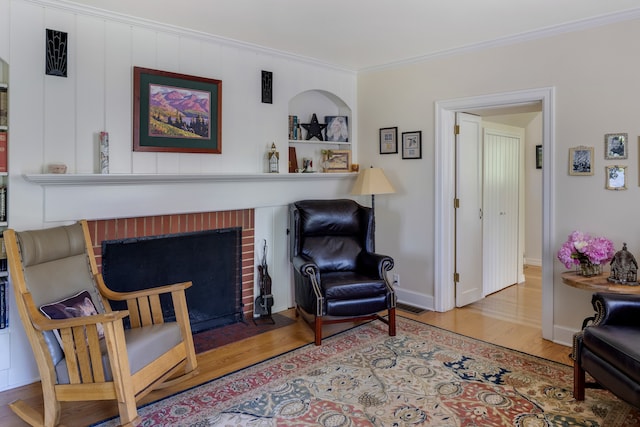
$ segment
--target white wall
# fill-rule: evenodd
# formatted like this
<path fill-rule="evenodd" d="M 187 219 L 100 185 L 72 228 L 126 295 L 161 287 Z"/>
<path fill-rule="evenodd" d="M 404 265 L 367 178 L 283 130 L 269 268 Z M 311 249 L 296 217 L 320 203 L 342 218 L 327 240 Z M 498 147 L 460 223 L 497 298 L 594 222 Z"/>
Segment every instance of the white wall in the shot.
<path fill-rule="evenodd" d="M 358 78 L 360 163 L 383 167 L 399 192 L 382 197 L 377 204 L 379 252 L 393 254 L 396 261 L 395 272 L 401 274 L 402 290 L 427 300 L 434 294 L 434 153 L 434 102 L 536 88 L 555 87 L 556 91 L 555 182 L 556 193 L 552 247 L 557 249 L 575 228 L 611 238 L 619 249 L 625 240 L 633 253 L 640 253 L 640 229 L 634 226 L 636 213 L 640 205 L 640 189 L 638 185 L 638 147 L 636 141 L 640 131 L 640 123 L 637 119 L 637 100 L 640 94 L 640 81 L 633 70 L 640 66 L 640 57 L 633 55 L 640 35 L 640 20 L 634 20 L 495 48 L 435 58 L 423 62 L 362 73 Z M 590 293 L 563 285 L 559 276 L 565 267 L 556 261 L 554 268 L 553 298 L 554 304 L 553 322 L 555 331 L 564 340 L 580 327 L 583 318 L 591 314 Z M 604 165 L 613 163 L 604 159 L 604 133 L 628 132 L 631 141 L 629 158 L 622 163 L 628 166 L 628 191 L 605 191 Z M 402 160 L 400 155 L 378 155 L 378 128 L 398 126 L 399 132 L 423 130 L 423 158 L 419 160 Z M 595 175 L 586 177 L 567 176 L 568 148 L 579 145 L 595 146 Z"/>
<path fill-rule="evenodd" d="M 355 73 L 277 52 L 260 50 L 241 44 L 114 15 L 98 14 L 91 9 L 47 1 L 0 0 L 0 56 L 10 64 L 9 225 L 16 229 L 39 228 L 77 219 L 107 217 L 125 212 L 179 212 L 256 207 L 256 242 L 268 239 L 275 289 L 281 296 L 278 309 L 291 305 L 286 244 L 286 204 L 296 198 L 347 197 L 352 178 L 245 179 L 241 177 L 266 172 L 266 153 L 273 140 L 281 153 L 280 171 L 286 173 L 289 101 L 301 92 L 319 90 L 335 94 L 349 109 L 353 123 L 357 121 Z M 132 78 L 134 66 L 138 66 L 222 80 L 222 155 L 132 152 Z M 240 175 L 236 182 L 214 178 L 206 182 L 102 184 L 90 185 L 41 185 L 24 178 L 23 174 L 40 174 L 51 163 L 66 163 L 70 174 L 91 174 L 96 171 L 97 133 L 104 130 L 110 133 L 110 174 L 169 174 Z M 12 301 L 10 349 L 3 349 L 0 363 L 10 359 L 10 370 L 0 371 L 0 390 L 31 382 L 37 377 L 30 350 Z M 68 32 L 68 78 L 46 76 L 44 62 L 45 28 Z M 273 71 L 273 104 L 261 104 L 261 70 Z M 354 127 L 351 138 L 357 142 L 357 131 Z"/>

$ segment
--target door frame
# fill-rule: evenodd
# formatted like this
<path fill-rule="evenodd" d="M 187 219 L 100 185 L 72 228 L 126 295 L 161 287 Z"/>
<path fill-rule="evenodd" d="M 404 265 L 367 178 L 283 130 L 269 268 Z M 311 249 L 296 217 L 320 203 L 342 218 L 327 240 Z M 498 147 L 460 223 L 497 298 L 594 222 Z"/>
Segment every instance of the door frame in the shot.
<path fill-rule="evenodd" d="M 552 214 L 554 210 L 555 192 L 553 187 L 555 160 L 555 87 L 540 88 L 439 101 L 435 102 L 435 226 L 434 301 L 435 311 L 449 311 L 455 307 L 455 286 L 453 281 L 455 256 L 455 214 L 453 201 L 455 197 L 455 140 L 454 129 L 456 112 L 471 112 L 475 109 L 517 106 L 541 101 L 543 122 L 542 141 L 543 148 L 542 217 L 542 337 L 553 341 L 553 251 L 552 246 L 555 227 L 555 222 Z"/>

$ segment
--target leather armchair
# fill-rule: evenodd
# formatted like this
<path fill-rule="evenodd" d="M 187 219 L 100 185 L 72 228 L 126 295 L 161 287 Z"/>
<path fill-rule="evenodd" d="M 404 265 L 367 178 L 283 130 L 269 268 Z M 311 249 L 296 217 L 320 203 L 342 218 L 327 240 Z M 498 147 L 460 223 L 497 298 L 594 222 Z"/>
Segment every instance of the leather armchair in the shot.
<path fill-rule="evenodd" d="M 574 335 L 574 341 L 572 358 L 574 359 L 574 396 L 576 400 L 585 400 L 585 373 L 589 373 L 600 386 L 610 391 L 619 398 L 640 409 L 640 339 L 640 295 L 601 293 L 595 293 L 592 298 L 592 305 L 596 311 L 595 316 L 585 319 L 582 331 Z"/>
<path fill-rule="evenodd" d="M 334 200 L 306 200 L 293 203 L 289 206 L 290 234 L 290 258 L 294 276 L 296 309 L 310 324 L 312 319 L 316 345 L 321 345 L 323 324 L 370 319 L 378 319 L 388 324 L 390 337 L 396 335 L 395 317 L 396 295 L 387 278 L 387 272 L 393 268 L 394 262 L 390 256 L 373 253 L 373 218 L 371 209 L 348 199 Z M 377 313 L 387 310 L 387 319 Z"/>

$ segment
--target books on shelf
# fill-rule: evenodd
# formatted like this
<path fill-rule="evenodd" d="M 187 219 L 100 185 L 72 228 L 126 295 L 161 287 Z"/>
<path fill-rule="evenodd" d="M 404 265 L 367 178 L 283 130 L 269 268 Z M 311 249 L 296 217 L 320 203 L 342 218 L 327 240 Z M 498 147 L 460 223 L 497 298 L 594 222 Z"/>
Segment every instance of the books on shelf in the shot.
<path fill-rule="evenodd" d="M 7 88 L 6 84 L 0 84 L 0 126 L 8 126 L 8 99 Z"/>
<path fill-rule="evenodd" d="M 7 152 L 8 142 L 8 136 L 6 131 L 0 131 L 0 172 L 7 172 L 8 170 L 7 166 L 8 162 Z"/>
<path fill-rule="evenodd" d="M 7 190 L 6 186 L 2 185 L 1 187 L 0 185 L 0 222 L 6 222 L 7 220 Z"/>
<path fill-rule="evenodd" d="M 289 141 L 302 140 L 302 134 L 301 125 L 298 119 L 298 116 L 294 115 L 289 115 L 289 125 L 288 129 L 289 129 L 288 137 Z"/>
<path fill-rule="evenodd" d="M 6 273 L 8 269 L 8 265 L 7 258 L 6 250 L 4 242 L 4 238 L 0 237 L 0 273 Z"/>
<path fill-rule="evenodd" d="M 4 329 L 7 328 L 9 323 L 7 297 L 7 278 L 3 277 L 0 280 L 0 329 Z"/>

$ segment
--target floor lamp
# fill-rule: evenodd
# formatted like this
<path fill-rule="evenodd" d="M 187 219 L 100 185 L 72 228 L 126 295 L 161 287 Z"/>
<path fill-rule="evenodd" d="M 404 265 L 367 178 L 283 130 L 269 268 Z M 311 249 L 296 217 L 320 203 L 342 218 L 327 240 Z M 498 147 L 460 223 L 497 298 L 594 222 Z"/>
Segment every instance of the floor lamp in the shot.
<path fill-rule="evenodd" d="M 373 220 L 373 250 L 375 253 L 375 194 L 384 194 L 395 193 L 395 189 L 389 181 L 381 168 L 375 168 L 371 167 L 362 170 L 359 174 L 351 192 L 352 195 L 371 195 L 371 205 Z"/>

